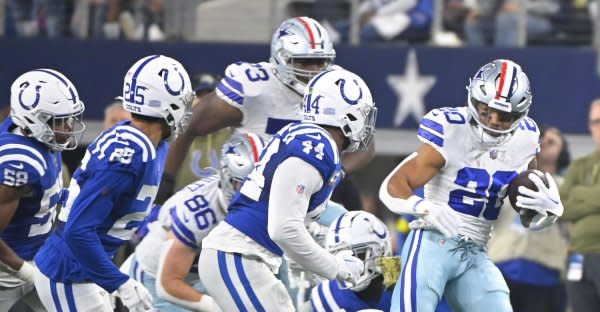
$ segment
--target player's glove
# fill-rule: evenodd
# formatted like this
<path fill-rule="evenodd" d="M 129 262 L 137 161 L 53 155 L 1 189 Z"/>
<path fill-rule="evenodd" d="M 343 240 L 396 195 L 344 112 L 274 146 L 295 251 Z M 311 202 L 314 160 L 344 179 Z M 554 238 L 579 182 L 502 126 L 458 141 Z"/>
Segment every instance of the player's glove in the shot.
<path fill-rule="evenodd" d="M 447 238 L 456 237 L 460 232 L 463 222 L 457 212 L 447 205 L 435 203 L 427 200 L 421 200 L 415 207 L 416 212 L 424 213 L 422 218 L 424 222 L 417 220 L 419 222 L 411 222 L 409 226 L 413 229 L 420 228 L 432 228 L 437 230 Z"/>
<path fill-rule="evenodd" d="M 140 283 L 132 278 L 128 280 L 117 289 L 117 295 L 121 300 L 124 305 L 128 308 L 130 312 L 144 312 L 152 307 L 152 297 L 146 288 Z"/>
<path fill-rule="evenodd" d="M 530 180 L 534 183 L 538 190 L 538 191 L 531 190 L 524 186 L 520 186 L 518 190 L 521 195 L 518 195 L 516 205 L 522 209 L 528 209 L 536 211 L 539 214 L 545 217 L 550 213 L 554 216 L 561 217 L 564 211 L 564 208 L 561 202 L 557 185 L 552 177 L 550 173 L 545 173 L 546 178 L 548 181 L 549 186 L 547 187 L 539 176 L 531 172 L 528 176 Z M 535 216 L 533 221 L 535 223 Z"/>
<path fill-rule="evenodd" d="M 348 250 L 344 250 L 336 254 L 336 258 L 338 265 L 338 271 L 336 279 L 347 282 L 351 283 L 355 283 L 363 272 L 364 270 L 364 265 L 362 261 L 358 258 L 352 255 L 352 251 Z"/>

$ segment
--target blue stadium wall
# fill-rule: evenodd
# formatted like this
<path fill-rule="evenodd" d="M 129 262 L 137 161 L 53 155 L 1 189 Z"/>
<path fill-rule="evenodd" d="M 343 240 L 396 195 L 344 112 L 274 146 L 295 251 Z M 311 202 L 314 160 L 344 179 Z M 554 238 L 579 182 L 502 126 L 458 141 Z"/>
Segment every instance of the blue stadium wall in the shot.
<path fill-rule="evenodd" d="M 483 64 L 495 58 L 509 58 L 521 64 L 532 80 L 533 104 L 531 115 L 541 125 L 554 125 L 571 134 L 582 134 L 587 132 L 587 109 L 591 100 L 600 96 L 600 87 L 594 50 L 585 48 L 537 48 L 515 49 L 410 47 L 391 46 L 354 47 L 339 46 L 337 50 L 337 64 L 360 74 L 370 87 L 380 111 L 377 124 L 378 128 L 388 128 L 415 129 L 418 122 L 418 114 L 440 106 L 462 106 L 466 101 L 466 85 L 470 76 Z M 8 105 L 10 84 L 22 72 L 39 67 L 54 68 L 66 74 L 75 84 L 87 107 L 85 119 L 102 119 L 104 106 L 115 96 L 121 93 L 123 76 L 128 67 L 141 57 L 151 54 L 164 54 L 180 60 L 190 73 L 211 72 L 221 73 L 228 64 L 238 61 L 257 62 L 268 60 L 269 45 L 166 43 L 155 44 L 114 41 L 32 40 L 0 39 L 0 106 Z M 407 115 L 397 117 L 403 100 Z M 422 92 L 405 94 L 407 88 Z"/>

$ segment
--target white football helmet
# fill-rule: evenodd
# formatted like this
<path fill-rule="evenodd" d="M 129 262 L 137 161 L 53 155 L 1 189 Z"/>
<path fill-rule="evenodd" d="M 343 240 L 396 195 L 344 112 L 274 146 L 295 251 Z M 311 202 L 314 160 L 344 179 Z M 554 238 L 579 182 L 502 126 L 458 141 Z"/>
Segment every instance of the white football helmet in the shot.
<path fill-rule="evenodd" d="M 348 250 L 352 251 L 354 256 L 360 259 L 364 262 L 364 271 L 358 280 L 350 289 L 357 291 L 365 290 L 373 279 L 382 274 L 382 270 L 376 263 L 377 258 L 391 255 L 391 239 L 387 227 L 383 222 L 373 215 L 365 211 L 350 211 L 335 219 L 331 224 L 328 231 L 326 239 L 326 249 L 334 255 L 344 250 Z"/>
<path fill-rule="evenodd" d="M 254 168 L 256 162 L 259 160 L 260 154 L 264 146 L 263 140 L 257 135 L 253 133 L 234 134 L 230 139 L 226 141 L 222 148 L 220 164 L 220 187 L 226 197 L 228 203 L 237 190 L 234 186 L 234 182 L 242 182 L 247 175 L 251 173 Z"/>
<path fill-rule="evenodd" d="M 171 130 L 169 139 L 173 140 L 187 128 L 191 114 L 190 107 L 194 96 L 189 76 L 187 72 L 179 62 L 169 57 L 161 55 L 151 55 L 138 60 L 127 72 L 124 78 L 123 101 L 124 109 L 134 114 L 150 117 L 164 119 Z"/>
<path fill-rule="evenodd" d="M 336 55 L 333 45 L 326 30 L 314 19 L 307 17 L 295 17 L 287 20 L 282 23 L 273 35 L 271 43 L 271 55 L 270 62 L 275 66 L 276 76 L 284 83 L 300 94 L 304 91 L 304 87 L 308 81 L 322 71 L 329 69 L 333 63 Z M 307 62 L 318 66 L 321 70 L 310 70 L 297 68 L 298 62 Z"/>
<path fill-rule="evenodd" d="M 505 142 L 518 126 L 521 121 L 527 116 L 532 100 L 532 96 L 529 79 L 520 66 L 511 60 L 499 59 L 491 62 L 480 68 L 470 81 L 467 87 L 468 93 L 468 99 L 469 117 L 471 121 L 474 121 L 475 127 L 472 127 L 476 136 L 487 146 L 496 146 Z M 476 108 L 479 103 L 483 104 L 502 113 L 501 118 L 506 118 L 513 121 L 511 125 L 508 129 L 494 129 L 485 125 L 480 118 Z M 485 130 L 494 134 L 494 136 L 485 133 Z"/>
<path fill-rule="evenodd" d="M 82 120 L 82 115 L 85 108 L 84 104 L 81 100 L 75 87 L 71 81 L 61 73 L 51 69 L 36 69 L 20 75 L 13 83 L 11 87 L 11 110 L 10 115 L 15 125 L 21 128 L 25 134 L 30 136 L 43 143 L 55 151 L 71 150 L 76 148 L 85 129 L 85 125 Z"/>
<path fill-rule="evenodd" d="M 351 152 L 358 150 L 366 150 L 374 136 L 377 110 L 374 104 L 369 88 L 360 77 L 353 73 L 343 69 L 337 69 L 324 72 L 316 76 L 309 82 L 305 91 L 303 102 L 303 121 L 326 126 L 338 127 L 349 140 L 349 144 L 344 151 Z"/>

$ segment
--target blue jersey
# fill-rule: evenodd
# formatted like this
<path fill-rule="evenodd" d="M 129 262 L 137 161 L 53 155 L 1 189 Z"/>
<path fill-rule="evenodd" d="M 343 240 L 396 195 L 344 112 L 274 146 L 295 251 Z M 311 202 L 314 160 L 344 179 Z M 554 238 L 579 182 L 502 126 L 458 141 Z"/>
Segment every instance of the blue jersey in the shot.
<path fill-rule="evenodd" d="M 392 292 L 385 290 L 382 293 L 379 298 L 373 298 L 372 300 L 366 301 L 362 299 L 353 291 L 349 289 L 341 289 L 339 283 L 334 280 L 329 280 L 323 282 L 312 290 L 310 299 L 313 312 L 327 312 L 338 311 L 342 309 L 348 312 L 358 311 L 368 309 L 375 309 L 383 311 L 390 311 L 391 306 Z"/>
<path fill-rule="evenodd" d="M 59 202 L 62 188 L 61 170 L 62 166 L 61 153 L 50 150 L 47 146 L 33 138 L 11 133 L 10 130 L 16 127 L 8 117 L 0 127 L 0 176 L 1 184 L 11 187 L 24 187 L 16 211 L 7 227 L 1 234 L 1 238 L 24 260 L 31 260 L 47 238 L 50 233 L 56 212 L 56 207 Z"/>
<path fill-rule="evenodd" d="M 332 192 L 339 182 L 342 176 L 341 165 L 337 146 L 327 131 L 317 125 L 305 123 L 293 123 L 288 125 L 275 134 L 263 150 L 259 162 L 254 170 L 245 180 L 240 191 L 233 198 L 225 221 L 273 253 L 280 256 L 284 253 L 270 238 L 267 229 L 268 204 L 273 175 L 279 164 L 290 157 L 297 157 L 303 160 L 318 170 L 323 180 L 323 187 L 311 196 L 307 216 L 316 220 L 324 208 L 323 203 L 330 198 Z M 304 192 L 303 186 L 299 184 L 297 192 Z"/>
<path fill-rule="evenodd" d="M 73 175 L 66 197 L 65 205 L 59 216 L 59 226 L 40 250 L 35 259 L 40 271 L 52 280 L 60 282 L 94 282 L 111 293 L 129 278 L 114 265 L 111 260 L 120 245 L 131 238 L 137 228 L 148 214 L 160 181 L 169 144 L 162 142 L 156 150 L 148 137 L 139 130 L 131 126 L 129 121 L 125 121 L 104 132 L 89 146 L 80 166 Z"/>

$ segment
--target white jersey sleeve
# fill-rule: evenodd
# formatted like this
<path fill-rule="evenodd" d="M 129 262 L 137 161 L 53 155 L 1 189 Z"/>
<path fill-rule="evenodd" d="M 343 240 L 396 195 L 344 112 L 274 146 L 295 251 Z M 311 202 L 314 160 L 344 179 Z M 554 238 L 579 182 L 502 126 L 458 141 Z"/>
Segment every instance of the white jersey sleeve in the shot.
<path fill-rule="evenodd" d="M 203 239 L 225 215 L 221 202 L 218 185 L 219 181 L 218 175 L 214 175 L 191 184 L 187 186 L 172 197 L 173 201 L 167 201 L 163 207 L 167 208 L 171 213 L 171 229 L 177 239 L 192 249 L 197 249 L 200 245 Z"/>
<path fill-rule="evenodd" d="M 275 76 L 273 65 L 267 62 L 255 63 L 236 62 L 226 68 L 224 77 L 217 86 L 216 93 L 218 97 L 241 111 L 243 116 L 239 131 L 244 132 L 253 132 L 263 136 L 271 136 L 290 122 L 300 120 L 301 101 L 302 97 L 284 84 Z"/>
<path fill-rule="evenodd" d="M 424 116 L 420 123 L 417 134 L 420 141 L 431 146 L 441 154 L 447 162 L 448 158 L 449 146 L 448 142 L 452 142 L 457 135 L 461 135 L 460 131 L 464 126 L 467 121 L 466 112 L 460 109 L 447 107 L 443 108 L 434 109 Z"/>

